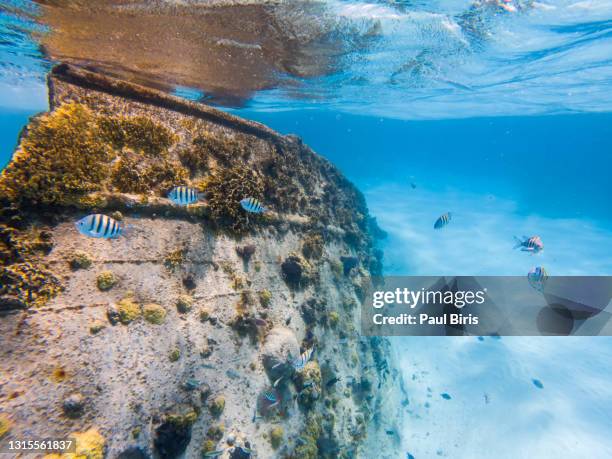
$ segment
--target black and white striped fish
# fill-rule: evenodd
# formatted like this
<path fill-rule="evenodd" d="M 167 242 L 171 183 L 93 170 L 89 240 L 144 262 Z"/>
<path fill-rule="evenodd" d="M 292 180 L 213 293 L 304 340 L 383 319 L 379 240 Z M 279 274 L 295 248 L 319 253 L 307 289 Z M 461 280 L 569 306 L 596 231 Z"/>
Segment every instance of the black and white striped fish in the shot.
<path fill-rule="evenodd" d="M 95 238 L 103 238 L 108 239 L 115 238 L 122 234 L 124 230 L 124 226 L 116 220 L 108 216 L 101 214 L 91 214 L 75 222 L 75 225 L 78 231 L 83 235 Z"/>
<path fill-rule="evenodd" d="M 452 213 L 448 212 L 439 217 L 436 221 L 434 225 L 434 229 L 440 229 L 447 225 L 450 222 L 451 218 L 451 214 Z"/>
<path fill-rule="evenodd" d="M 167 197 L 174 203 L 181 206 L 184 206 L 192 204 L 199 200 L 200 196 L 198 190 L 192 187 L 184 186 L 177 186 L 171 190 Z"/>
<path fill-rule="evenodd" d="M 295 370 L 300 370 L 304 368 L 305 366 L 309 361 L 314 351 L 314 347 L 312 347 L 303 352 L 300 356 L 295 359 L 291 360 L 291 364 Z"/>
<path fill-rule="evenodd" d="M 519 248 L 523 251 L 529 252 L 533 254 L 539 253 L 539 252 L 543 251 L 544 246 L 542 241 L 539 236 L 534 236 L 530 237 L 526 236 L 523 236 L 523 240 L 515 236 L 514 237 L 516 244 L 513 249 Z"/>
<path fill-rule="evenodd" d="M 264 213 L 267 209 L 262 205 L 260 201 L 252 197 L 241 199 L 240 204 L 244 210 L 250 213 Z"/>

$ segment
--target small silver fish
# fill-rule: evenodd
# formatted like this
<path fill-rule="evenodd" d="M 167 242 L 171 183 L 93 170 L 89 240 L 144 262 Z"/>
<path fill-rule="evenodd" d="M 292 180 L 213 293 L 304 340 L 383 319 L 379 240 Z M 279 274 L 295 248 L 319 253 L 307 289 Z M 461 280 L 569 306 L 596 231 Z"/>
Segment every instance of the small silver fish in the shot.
<path fill-rule="evenodd" d="M 108 216 L 101 214 L 91 214 L 75 222 L 75 225 L 78 231 L 82 234 L 88 237 L 110 239 L 115 238 L 124 233 L 124 226 L 116 220 Z"/>
<path fill-rule="evenodd" d="M 248 197 L 241 200 L 240 203 L 244 210 L 250 213 L 257 213 L 255 214 L 263 213 L 267 210 L 261 203 L 258 199 L 252 197 Z"/>
<path fill-rule="evenodd" d="M 208 458 L 218 457 L 219 456 L 225 452 L 225 450 L 216 450 L 218 451 L 214 451 L 208 452 L 203 454 L 203 457 Z"/>
<path fill-rule="evenodd" d="M 174 203 L 181 206 L 186 206 L 194 203 L 200 199 L 200 194 L 198 190 L 192 187 L 184 186 L 177 186 L 171 190 L 167 197 Z"/>
<path fill-rule="evenodd" d="M 236 379 L 240 378 L 240 374 L 236 371 L 232 369 L 228 369 L 226 372 L 226 375 L 232 379 Z"/>

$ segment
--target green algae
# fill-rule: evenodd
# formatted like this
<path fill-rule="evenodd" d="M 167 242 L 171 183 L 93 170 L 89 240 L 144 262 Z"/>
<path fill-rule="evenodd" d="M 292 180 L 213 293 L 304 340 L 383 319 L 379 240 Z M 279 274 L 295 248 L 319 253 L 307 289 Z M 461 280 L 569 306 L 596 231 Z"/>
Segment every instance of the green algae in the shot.
<path fill-rule="evenodd" d="M 0 439 L 2 439 L 5 435 L 9 433 L 12 427 L 12 423 L 10 419 L 4 414 L 0 414 Z"/>
<path fill-rule="evenodd" d="M 211 414 L 215 417 L 219 417 L 223 412 L 225 407 L 225 398 L 222 396 L 216 396 L 211 402 L 209 406 L 209 410 Z"/>
<path fill-rule="evenodd" d="M 127 325 L 137 319 L 141 314 L 141 309 L 139 304 L 135 302 L 131 296 L 127 296 L 118 302 L 117 309 L 119 320 L 123 325 Z"/>
<path fill-rule="evenodd" d="M 282 441 L 283 441 L 284 435 L 284 431 L 282 427 L 278 426 L 271 429 L 269 435 L 270 443 L 273 448 L 276 449 L 280 446 Z"/>
<path fill-rule="evenodd" d="M 167 254 L 164 258 L 163 265 L 169 270 L 173 272 L 184 263 L 185 257 L 185 249 L 180 248 L 172 251 Z"/>
<path fill-rule="evenodd" d="M 209 427 L 206 433 L 207 438 L 214 440 L 218 442 L 222 439 L 225 431 L 225 428 L 223 424 L 219 424 Z"/>
<path fill-rule="evenodd" d="M 188 295 L 180 295 L 176 303 L 177 311 L 182 314 L 188 313 L 192 309 L 193 305 L 193 297 L 192 297 Z"/>
<path fill-rule="evenodd" d="M 324 242 L 323 237 L 319 234 L 313 233 L 309 233 L 304 239 L 302 243 L 302 253 L 305 258 L 310 259 L 319 259 L 323 256 Z"/>
<path fill-rule="evenodd" d="M 248 222 L 253 222 L 259 220 L 257 214 L 247 217 L 247 213 L 240 205 L 240 200 L 251 197 L 262 200 L 264 193 L 264 185 L 262 176 L 255 170 L 238 164 L 230 168 L 215 170 L 211 176 L 206 188 L 208 205 L 210 210 L 210 215 L 214 222 L 221 228 L 225 228 L 232 232 L 243 233 L 248 229 Z"/>
<path fill-rule="evenodd" d="M 332 328 L 336 328 L 339 322 L 340 318 L 339 314 L 335 311 L 331 311 L 328 316 L 328 320 L 330 325 Z"/>
<path fill-rule="evenodd" d="M 97 334 L 106 328 L 106 324 L 102 321 L 96 320 L 90 324 L 89 329 L 90 333 L 93 335 Z"/>
<path fill-rule="evenodd" d="M 0 177 L 0 195 L 5 195 L 13 202 L 27 202 L 35 204 L 67 204 L 72 196 L 100 189 L 100 184 L 107 178 L 108 172 L 107 164 L 113 157 L 112 151 L 106 143 L 100 141 L 100 131 L 95 114 L 87 106 L 77 103 L 69 103 L 61 106 L 51 113 L 43 115 L 31 122 L 13 158 Z"/>
<path fill-rule="evenodd" d="M 117 278 L 113 272 L 106 270 L 99 273 L 96 279 L 96 283 L 99 290 L 103 291 L 107 291 L 114 287 L 118 282 Z"/>
<path fill-rule="evenodd" d="M 272 297 L 272 293 L 269 290 L 265 289 L 259 292 L 259 299 L 261 306 L 266 308 L 270 305 Z"/>
<path fill-rule="evenodd" d="M 321 427 L 322 420 L 320 415 L 312 413 L 309 413 L 304 426 L 299 435 L 302 440 L 300 444 L 296 446 L 289 457 L 292 459 L 317 459 L 319 452 L 317 442 L 322 432 L 322 425 Z"/>
<path fill-rule="evenodd" d="M 126 117 L 122 116 L 106 116 L 99 119 L 98 124 L 101 138 L 106 140 L 115 148 L 119 150 L 127 148 L 142 152 L 147 155 L 154 156 L 158 156 L 167 154 L 167 150 L 176 140 L 176 136 L 167 128 L 163 125 L 147 117 L 143 116 Z"/>
<path fill-rule="evenodd" d="M 164 323 L 167 314 L 165 309 L 160 305 L 154 303 L 150 303 L 143 306 L 143 316 L 146 321 L 152 324 L 159 325 Z"/>
<path fill-rule="evenodd" d="M 86 253 L 82 251 L 75 251 L 69 258 L 69 263 L 70 267 L 74 270 L 87 269 L 91 266 L 93 262 L 90 256 Z"/>

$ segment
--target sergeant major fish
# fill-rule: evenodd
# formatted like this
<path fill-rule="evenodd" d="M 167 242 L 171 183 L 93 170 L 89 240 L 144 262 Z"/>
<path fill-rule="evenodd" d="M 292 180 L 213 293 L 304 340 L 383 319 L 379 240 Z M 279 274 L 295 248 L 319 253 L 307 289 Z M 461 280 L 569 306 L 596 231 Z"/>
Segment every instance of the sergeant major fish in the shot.
<path fill-rule="evenodd" d="M 291 364 L 295 370 L 299 370 L 303 369 L 310 359 L 314 351 L 314 347 L 309 348 L 305 351 L 299 356 L 291 361 Z"/>
<path fill-rule="evenodd" d="M 434 224 L 434 229 L 440 229 L 446 226 L 450 221 L 452 217 L 451 213 L 447 212 L 439 217 Z"/>
<path fill-rule="evenodd" d="M 548 274 L 544 267 L 534 267 L 528 272 L 527 276 L 529 284 L 536 290 L 542 292 L 544 288 L 548 278 Z"/>
<path fill-rule="evenodd" d="M 268 210 L 261 203 L 258 199 L 252 197 L 248 197 L 241 200 L 240 203 L 241 207 L 246 211 L 250 213 L 257 213 L 255 214 L 263 213 Z"/>
<path fill-rule="evenodd" d="M 523 236 L 523 240 L 515 236 L 514 237 L 516 244 L 513 249 L 521 248 L 521 251 L 525 251 L 534 254 L 538 253 L 542 251 L 544 247 L 541 238 L 538 236 L 527 237 L 529 236 Z"/>
<path fill-rule="evenodd" d="M 89 237 L 109 239 L 118 237 L 119 235 L 124 234 L 125 228 L 123 224 L 108 216 L 101 214 L 91 214 L 75 222 L 75 225 L 78 231 L 82 234 Z"/>
<path fill-rule="evenodd" d="M 181 206 L 186 206 L 194 203 L 200 199 L 200 194 L 198 190 L 192 187 L 184 186 L 177 186 L 171 190 L 167 197 L 174 203 Z"/>

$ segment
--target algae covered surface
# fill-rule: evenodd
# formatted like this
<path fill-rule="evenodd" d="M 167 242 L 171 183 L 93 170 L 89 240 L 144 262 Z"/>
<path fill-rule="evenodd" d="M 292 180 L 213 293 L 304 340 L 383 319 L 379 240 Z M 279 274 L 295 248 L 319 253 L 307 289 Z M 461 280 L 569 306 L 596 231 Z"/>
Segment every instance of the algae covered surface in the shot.
<path fill-rule="evenodd" d="M 34 431 L 38 436 L 67 436 L 78 431 L 84 457 L 209 457 L 214 453 L 221 457 L 355 457 L 385 434 L 373 419 L 395 412 L 400 394 L 385 340 L 359 338 L 359 308 L 345 306 L 359 304 L 362 287 L 381 267 L 370 231 L 371 223 L 363 196 L 330 164 L 293 136 L 282 136 L 261 125 L 236 118 L 213 109 L 64 65 L 56 68 L 49 77 L 51 110 L 30 120 L 12 160 L 0 177 L 0 279 L 0 335 L 7 344 L 0 349 L 0 367 L 6 378 L 0 388 L 0 408 L 6 437 Z M 78 232 L 74 222 L 93 212 L 108 215 L 125 225 L 125 234 L 113 239 L 94 239 Z M 202 196 L 195 204 L 180 207 L 166 197 L 179 184 L 196 188 Z M 246 214 L 238 202 L 245 197 L 256 197 L 271 210 L 262 215 Z M 308 356 L 303 368 L 291 364 L 300 354 Z M 327 386 L 326 381 L 336 378 L 343 383 Z"/>

